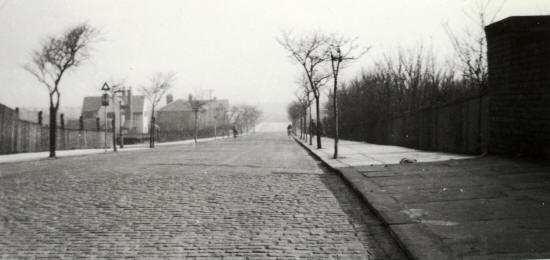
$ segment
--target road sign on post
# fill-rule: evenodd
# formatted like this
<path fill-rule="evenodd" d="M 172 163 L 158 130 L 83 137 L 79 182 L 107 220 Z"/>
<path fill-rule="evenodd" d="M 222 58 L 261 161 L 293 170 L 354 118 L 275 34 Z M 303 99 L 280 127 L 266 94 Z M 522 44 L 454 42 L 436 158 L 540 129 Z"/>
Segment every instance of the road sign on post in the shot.
<path fill-rule="evenodd" d="M 105 108 L 104 109 L 104 116 L 105 116 L 104 120 L 105 124 L 104 141 L 104 147 L 107 152 L 107 124 L 108 126 L 107 119 L 107 107 L 109 104 L 109 96 L 107 92 L 107 91 L 111 90 L 110 89 L 109 85 L 105 82 L 101 88 L 101 89 L 104 93 L 102 96 L 102 101 L 101 99 L 102 104 Z"/>
<path fill-rule="evenodd" d="M 102 91 L 106 91 L 105 92 L 110 90 L 110 87 L 109 86 L 105 81 L 103 85 L 101 88 Z"/>
<path fill-rule="evenodd" d="M 102 106 L 108 106 L 109 104 L 109 95 L 106 93 L 105 92 L 102 96 L 101 102 Z"/>

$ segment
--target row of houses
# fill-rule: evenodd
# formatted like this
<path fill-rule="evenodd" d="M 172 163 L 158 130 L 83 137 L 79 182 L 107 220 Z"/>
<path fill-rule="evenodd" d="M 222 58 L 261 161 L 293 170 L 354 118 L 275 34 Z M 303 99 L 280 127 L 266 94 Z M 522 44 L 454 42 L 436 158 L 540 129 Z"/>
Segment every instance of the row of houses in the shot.
<path fill-rule="evenodd" d="M 115 129 L 120 129 L 127 135 L 148 135 L 150 126 L 151 107 L 146 97 L 142 95 L 133 95 L 131 88 L 122 91 L 122 95 L 110 101 L 108 106 L 102 106 L 102 101 L 101 96 L 88 96 L 83 99 L 81 118 L 84 129 L 97 129 L 112 128 L 112 118 L 115 117 Z M 186 99 L 180 99 L 174 100 L 172 94 L 166 95 L 166 104 L 155 112 L 156 124 L 156 128 L 161 132 L 174 132 L 190 130 L 194 128 L 194 113 L 190 102 Z M 219 99 L 213 98 L 208 100 L 203 101 L 204 104 L 198 114 L 198 124 L 199 128 L 205 128 L 214 126 L 220 120 L 218 111 L 229 111 L 229 101 L 226 99 Z"/>

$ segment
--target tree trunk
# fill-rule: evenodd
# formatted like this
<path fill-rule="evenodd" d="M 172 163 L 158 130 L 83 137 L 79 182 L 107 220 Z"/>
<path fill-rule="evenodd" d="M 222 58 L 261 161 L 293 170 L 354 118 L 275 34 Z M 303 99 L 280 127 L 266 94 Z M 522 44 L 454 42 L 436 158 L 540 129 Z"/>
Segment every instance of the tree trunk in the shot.
<path fill-rule="evenodd" d="M 302 116 L 302 140 L 308 141 L 307 140 L 307 124 L 307 106 L 306 109 L 304 109 Z"/>
<path fill-rule="evenodd" d="M 313 132 L 312 134 L 313 129 L 311 128 L 312 116 L 312 112 L 311 103 L 310 101 L 309 110 L 309 123 L 307 127 L 308 127 L 309 139 L 309 145 L 313 145 Z"/>
<path fill-rule="evenodd" d="M 115 113 L 113 113 L 112 126 L 113 131 L 112 132 L 113 149 L 114 152 L 117 152 L 116 137 L 116 117 Z"/>
<path fill-rule="evenodd" d="M 49 114 L 50 119 L 49 132 L 49 157 L 51 158 L 55 158 L 56 156 L 56 117 L 57 111 L 54 106 L 53 103 L 50 103 L 50 109 L 49 107 L 50 116 Z"/>
<path fill-rule="evenodd" d="M 300 120 L 301 124 L 300 126 L 301 130 L 300 128 L 301 132 L 300 130 L 301 136 L 301 140 L 304 140 L 304 134 L 305 126 L 304 128 L 305 122 L 305 114 L 302 114 L 301 117 L 301 122 Z"/>
<path fill-rule="evenodd" d="M 303 123 L 303 119 L 301 116 L 299 119 L 299 138 L 302 139 L 303 135 L 302 129 Z"/>
<path fill-rule="evenodd" d="M 320 101 L 318 100 L 321 98 L 317 97 L 316 98 L 316 117 L 317 115 L 316 122 L 316 127 L 315 131 L 317 136 L 317 149 L 321 149 L 322 147 L 321 141 L 320 130 L 319 132 L 321 120 L 320 119 L 320 109 L 319 105 Z"/>
<path fill-rule="evenodd" d="M 333 158 L 337 160 L 338 154 L 338 148 L 339 134 L 338 115 L 337 96 L 337 79 L 335 76 L 334 83 L 333 102 L 334 123 L 334 153 Z"/>
<path fill-rule="evenodd" d="M 152 110 L 150 126 L 150 148 L 154 148 L 155 146 L 155 122 L 154 111 L 154 107 Z"/>
<path fill-rule="evenodd" d="M 197 143 L 197 135 L 198 121 L 197 119 L 198 115 L 198 111 L 197 109 L 194 113 L 194 142 Z"/>

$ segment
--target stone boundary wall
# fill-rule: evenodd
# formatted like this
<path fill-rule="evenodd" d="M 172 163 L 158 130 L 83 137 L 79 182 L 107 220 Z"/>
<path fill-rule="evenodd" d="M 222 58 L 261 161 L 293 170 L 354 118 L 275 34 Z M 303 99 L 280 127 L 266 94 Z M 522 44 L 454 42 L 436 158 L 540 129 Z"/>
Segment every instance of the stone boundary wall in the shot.
<path fill-rule="evenodd" d="M 37 123 L 27 121 L 19 119 L 18 112 L 4 105 L 0 104 L 0 154 L 32 152 L 40 152 L 49 150 L 49 128 L 42 126 Z M 57 143 L 56 141 L 57 150 L 80 149 L 103 148 L 105 140 L 105 133 L 96 131 L 84 130 L 79 130 L 57 129 Z M 107 147 L 112 146 L 112 133 L 107 133 Z M 48 117 L 44 119 L 48 122 Z"/>
<path fill-rule="evenodd" d="M 489 94 L 490 98 L 489 115 L 489 141 L 488 148 L 490 153 L 550 160 L 550 16 L 520 16 L 518 17 L 510 17 L 486 27 L 488 46 L 489 76 Z"/>
<path fill-rule="evenodd" d="M 550 161 L 550 16 L 520 16 L 510 17 L 485 27 L 488 47 L 489 87 L 484 96 L 470 99 L 440 107 L 423 109 L 413 113 L 371 124 L 363 123 L 355 124 L 341 134 L 341 138 L 374 143 L 396 145 L 429 150 L 473 154 L 487 153 L 512 157 L 539 159 Z"/>
<path fill-rule="evenodd" d="M 366 126 L 362 131 L 363 141 L 380 144 L 394 145 L 426 150 L 471 154 L 479 154 L 483 152 L 487 136 L 486 113 L 488 105 L 488 101 L 487 97 L 474 97 L 471 98 L 440 106 L 422 109 L 412 113 L 382 121 Z M 346 139 L 346 135 L 341 137 Z M 353 140 L 359 140 L 352 137 Z"/>

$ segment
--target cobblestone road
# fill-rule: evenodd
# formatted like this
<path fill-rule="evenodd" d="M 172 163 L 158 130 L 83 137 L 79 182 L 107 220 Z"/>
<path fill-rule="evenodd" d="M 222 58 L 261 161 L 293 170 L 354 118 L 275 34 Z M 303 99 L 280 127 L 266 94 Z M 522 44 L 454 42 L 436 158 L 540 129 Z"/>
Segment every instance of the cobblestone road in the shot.
<path fill-rule="evenodd" d="M 162 147 L 152 150 L 96 155 L 0 165 L 0 256 L 5 258 L 48 257 L 83 258 L 128 258 L 248 259 L 403 259 L 404 257 L 384 229 L 338 176 L 325 170 L 301 148 L 282 134 L 259 134 L 234 140 L 226 139 L 196 145 Z"/>

